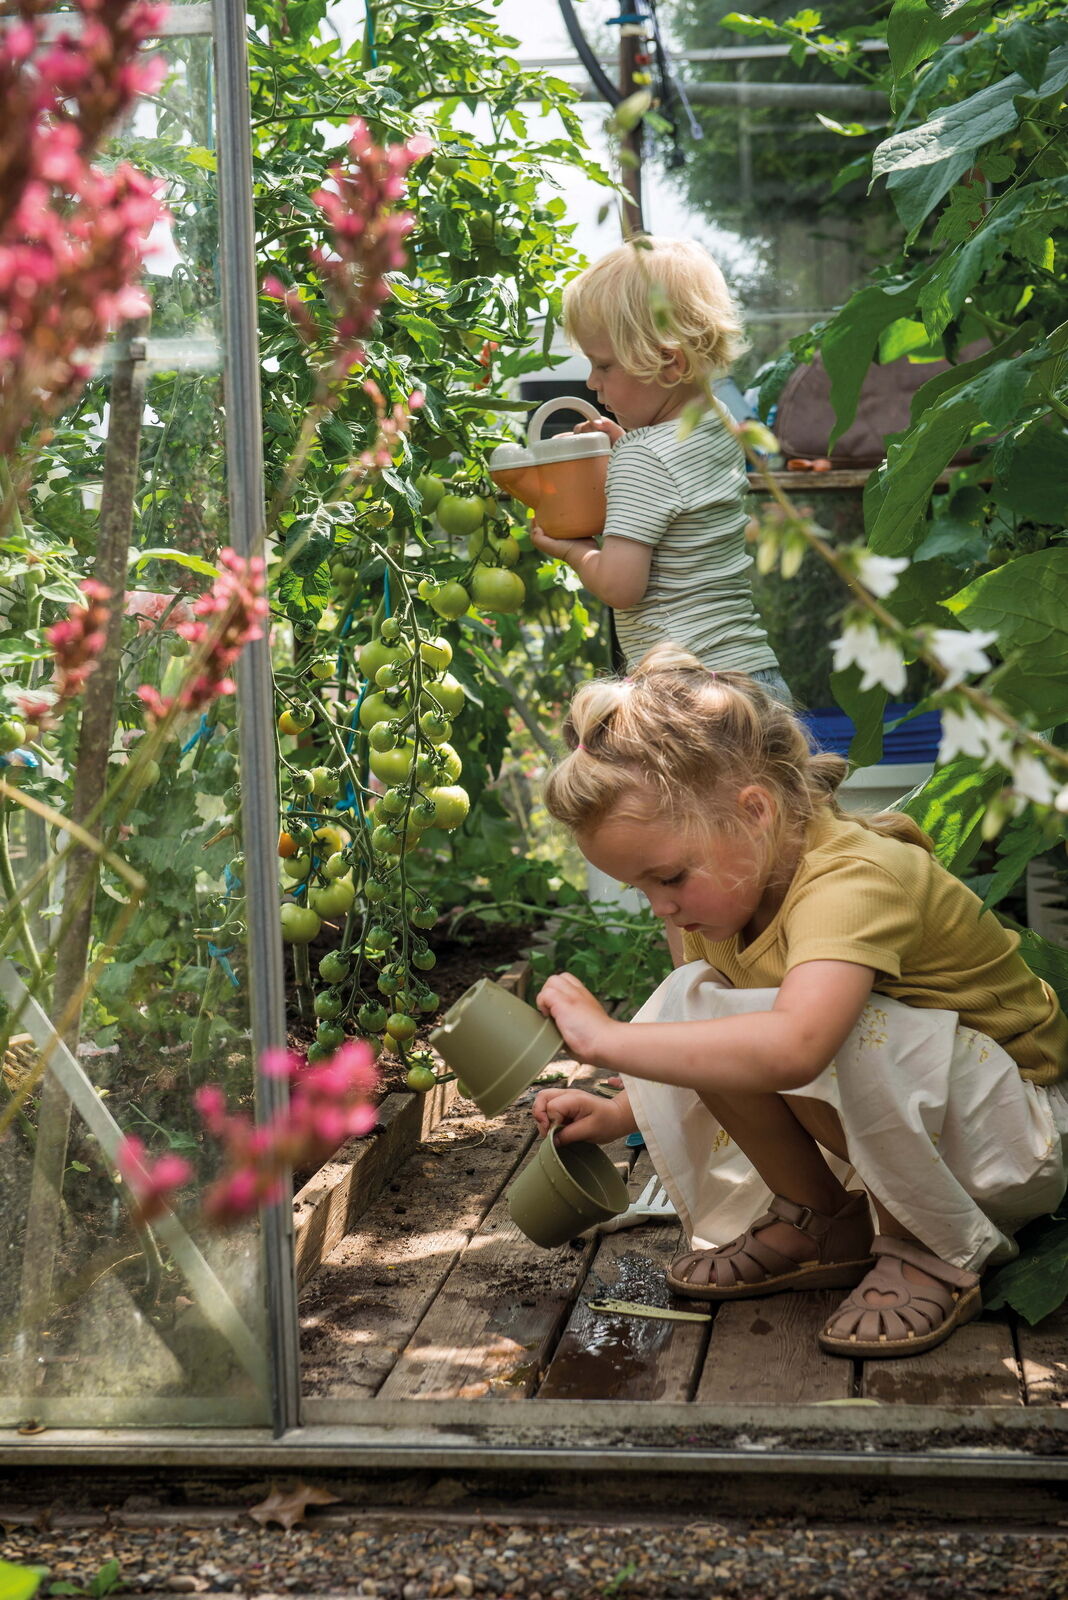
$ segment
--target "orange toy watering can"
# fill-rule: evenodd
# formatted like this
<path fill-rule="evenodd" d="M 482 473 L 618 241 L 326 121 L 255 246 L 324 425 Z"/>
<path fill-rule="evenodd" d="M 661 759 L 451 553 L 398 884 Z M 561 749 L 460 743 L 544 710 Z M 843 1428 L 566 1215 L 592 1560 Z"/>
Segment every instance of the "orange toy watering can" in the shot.
<path fill-rule="evenodd" d="M 532 416 L 528 431 L 528 449 L 511 443 L 498 447 L 489 458 L 489 473 L 496 485 L 534 510 L 539 525 L 549 536 L 561 538 L 591 538 L 602 534 L 606 517 L 605 487 L 611 442 L 603 432 L 563 433 L 542 441 L 541 430 L 548 416 L 559 409 L 576 410 L 597 421 L 601 414 L 581 397 L 563 397 L 545 402 Z"/>

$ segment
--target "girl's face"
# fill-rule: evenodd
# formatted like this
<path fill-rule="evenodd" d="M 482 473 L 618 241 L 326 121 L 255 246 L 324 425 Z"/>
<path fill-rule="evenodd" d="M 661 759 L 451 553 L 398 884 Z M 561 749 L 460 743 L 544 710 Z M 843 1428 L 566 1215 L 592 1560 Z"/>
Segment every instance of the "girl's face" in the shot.
<path fill-rule="evenodd" d="M 642 379 L 625 370 L 619 363 L 607 337 L 601 333 L 581 336 L 579 344 L 591 366 L 587 385 L 626 431 L 653 425 L 676 417 L 696 391 L 693 385 L 671 381 L 679 360 L 677 355 L 664 360 L 663 381 Z"/>
<path fill-rule="evenodd" d="M 753 786 L 738 796 L 750 825 L 740 832 L 709 838 L 695 837 L 659 820 L 608 820 L 577 839 L 583 854 L 597 869 L 640 890 L 648 898 L 653 914 L 684 932 L 696 933 L 710 941 L 723 941 L 740 934 L 750 941 L 769 924 L 783 898 L 784 886 L 769 883 L 770 873 L 762 835 L 773 814 L 765 792 Z"/>

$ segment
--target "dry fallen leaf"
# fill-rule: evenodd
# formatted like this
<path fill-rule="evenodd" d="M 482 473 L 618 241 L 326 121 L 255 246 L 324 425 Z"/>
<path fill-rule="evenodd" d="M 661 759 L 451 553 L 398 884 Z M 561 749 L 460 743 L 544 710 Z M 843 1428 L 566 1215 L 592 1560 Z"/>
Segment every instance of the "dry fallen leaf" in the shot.
<path fill-rule="evenodd" d="M 262 1526 L 274 1522 L 290 1530 L 296 1523 L 304 1520 L 307 1506 L 337 1503 L 341 1498 L 324 1489 L 298 1483 L 286 1491 L 275 1487 L 263 1501 L 249 1509 L 249 1515 Z"/>

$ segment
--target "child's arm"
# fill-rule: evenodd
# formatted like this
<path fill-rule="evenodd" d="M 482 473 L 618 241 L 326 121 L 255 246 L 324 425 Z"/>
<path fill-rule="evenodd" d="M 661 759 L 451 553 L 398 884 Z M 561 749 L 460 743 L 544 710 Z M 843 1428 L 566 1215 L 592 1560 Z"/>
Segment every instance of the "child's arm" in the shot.
<path fill-rule="evenodd" d="M 627 538 L 607 537 L 600 546 L 593 539 L 554 539 L 535 525 L 531 530 L 532 543 L 545 553 L 564 560 L 575 570 L 587 590 L 613 609 L 627 609 L 633 607 L 644 597 L 648 584 L 653 547 Z"/>
<path fill-rule="evenodd" d="M 581 982 L 566 972 L 550 978 L 536 999 L 540 1009 L 551 1016 L 578 1060 L 642 1079 L 713 1094 L 739 1092 L 789 1093 L 810 1083 L 827 1067 L 854 1027 L 868 999 L 875 976 L 874 969 L 847 961 L 810 961 L 793 968 L 784 979 L 771 1010 L 704 1021 L 683 1022 L 623 1023 L 612 1020 Z"/>

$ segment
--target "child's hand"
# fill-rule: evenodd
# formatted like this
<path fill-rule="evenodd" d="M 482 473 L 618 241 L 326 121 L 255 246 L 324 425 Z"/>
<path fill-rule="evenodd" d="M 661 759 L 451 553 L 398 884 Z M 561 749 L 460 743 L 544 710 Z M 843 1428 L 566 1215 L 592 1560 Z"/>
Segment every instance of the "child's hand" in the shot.
<path fill-rule="evenodd" d="M 600 432 L 606 434 L 613 445 L 626 431 L 619 424 L 610 419 L 602 417 L 595 420 L 585 420 L 578 423 L 573 430 L 575 433 L 592 432 Z"/>
<path fill-rule="evenodd" d="M 597 547 L 591 540 L 560 539 L 549 536 L 539 525 L 535 524 L 530 527 L 530 536 L 532 544 L 544 553 L 569 562 L 574 558 L 577 550 L 585 550 Z"/>
<path fill-rule="evenodd" d="M 609 1143 L 633 1129 L 634 1123 L 626 1106 L 582 1090 L 572 1089 L 544 1089 L 536 1096 L 532 1110 L 542 1136 L 549 1134 L 555 1126 L 559 1126 L 558 1143 L 562 1145 L 583 1140 L 598 1144 Z"/>
<path fill-rule="evenodd" d="M 536 997 L 537 1008 L 552 1018 L 569 1048 L 579 1061 L 598 1066 L 612 1067 L 610 1037 L 623 1024 L 614 1022 L 587 988 L 570 973 L 562 973 L 551 976 Z"/>

